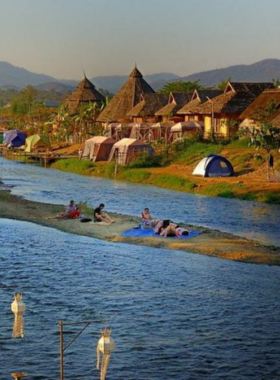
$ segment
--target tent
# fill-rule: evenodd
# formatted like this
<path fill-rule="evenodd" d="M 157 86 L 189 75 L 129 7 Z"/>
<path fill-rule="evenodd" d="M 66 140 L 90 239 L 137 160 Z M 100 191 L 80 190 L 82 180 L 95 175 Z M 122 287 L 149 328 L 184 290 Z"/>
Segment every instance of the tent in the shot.
<path fill-rule="evenodd" d="M 37 151 L 42 150 L 40 151 L 45 151 L 46 149 L 51 147 L 51 145 L 50 141 L 48 137 L 43 135 L 35 134 L 36 135 L 29 136 L 26 140 L 25 152 L 29 153 L 33 151 Z"/>
<path fill-rule="evenodd" d="M 3 141 L 6 145 L 10 145 L 13 147 L 19 147 L 25 145 L 26 137 L 26 135 L 22 132 L 18 130 L 10 130 L 6 132 L 5 131 Z"/>
<path fill-rule="evenodd" d="M 203 122 L 193 121 L 189 121 L 187 122 L 180 122 L 171 127 L 171 134 L 173 134 L 173 139 L 174 141 L 181 138 L 186 135 L 192 135 L 198 132 L 203 130 L 204 123 Z"/>
<path fill-rule="evenodd" d="M 217 155 L 209 155 L 201 160 L 198 164 L 194 170 L 192 174 L 195 175 L 206 177 L 222 177 L 233 176 L 234 174 L 234 170 L 230 162 L 225 158 L 221 156 Z"/>
<path fill-rule="evenodd" d="M 153 152 L 153 149 L 147 144 L 135 139 L 127 138 L 122 138 L 124 139 L 120 140 L 114 144 L 109 157 L 109 161 L 114 160 L 112 159 L 116 158 L 118 164 L 123 165 L 125 165 L 130 161 L 136 158 L 141 152 L 145 152 L 152 156 Z"/>
<path fill-rule="evenodd" d="M 89 158 L 90 160 L 97 161 L 107 161 L 109 157 L 111 150 L 113 146 L 116 142 L 114 139 L 108 137 L 102 136 L 96 136 L 92 138 L 85 141 L 85 144 L 84 149 L 82 154 L 82 158 Z"/>

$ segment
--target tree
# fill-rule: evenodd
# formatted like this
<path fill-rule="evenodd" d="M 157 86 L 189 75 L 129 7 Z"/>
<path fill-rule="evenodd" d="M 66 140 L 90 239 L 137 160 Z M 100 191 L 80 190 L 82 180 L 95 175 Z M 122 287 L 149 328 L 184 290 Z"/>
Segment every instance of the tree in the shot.
<path fill-rule="evenodd" d="M 197 89 L 205 89 L 199 84 L 199 80 L 197 80 L 193 82 L 190 81 L 186 82 L 180 81 L 176 81 L 168 83 L 162 87 L 162 88 L 157 91 L 159 94 L 169 94 L 170 92 L 179 93 L 191 93 L 195 91 Z"/>
<path fill-rule="evenodd" d="M 229 81 L 230 82 L 231 82 L 231 78 L 229 76 L 229 78 L 222 80 L 221 81 L 217 86 L 218 89 L 224 91 Z"/>
<path fill-rule="evenodd" d="M 267 153 L 269 159 L 271 151 L 271 150 L 280 148 L 280 128 L 275 127 L 268 123 L 263 123 L 257 128 L 255 127 L 247 128 L 242 132 L 242 136 L 243 135 L 250 138 L 249 146 L 253 146 L 257 149 L 264 149 Z M 270 164 L 267 158 L 267 175 L 269 180 L 269 174 Z"/>

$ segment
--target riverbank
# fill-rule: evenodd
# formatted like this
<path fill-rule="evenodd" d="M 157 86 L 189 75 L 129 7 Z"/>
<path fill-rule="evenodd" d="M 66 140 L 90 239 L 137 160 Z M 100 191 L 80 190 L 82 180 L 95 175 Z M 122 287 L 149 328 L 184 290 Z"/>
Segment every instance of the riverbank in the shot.
<path fill-rule="evenodd" d="M 123 243 L 127 243 L 166 249 L 177 250 L 206 255 L 225 259 L 250 263 L 273 265 L 280 265 L 280 248 L 265 246 L 251 240 L 249 240 L 226 233 L 197 226 L 185 225 L 189 230 L 195 230 L 201 233 L 197 236 L 186 240 L 176 239 L 145 237 L 146 238 L 132 237 L 122 237 L 121 233 L 136 226 L 139 222 L 140 218 L 127 215 L 111 214 L 117 222 L 110 225 L 99 225 L 95 223 L 81 223 L 79 219 L 75 220 L 66 220 L 48 219 L 61 211 L 65 208 L 62 206 L 29 201 L 11 194 L 9 190 L 2 188 L 0 191 L 0 218 L 12 219 L 26 221 L 53 228 L 69 233 L 91 237 L 108 241 Z M 90 217 L 90 211 L 88 208 L 86 212 Z"/>
<path fill-rule="evenodd" d="M 188 193 L 199 195 L 222 197 L 280 205 L 280 156 L 278 152 L 273 152 L 275 159 L 275 172 L 268 181 L 267 174 L 266 152 L 262 151 L 257 154 L 255 148 L 239 147 L 233 143 L 224 147 L 220 146 L 205 144 L 195 144 L 190 148 L 184 152 L 179 152 L 173 160 L 169 164 L 157 167 L 144 167 L 136 164 L 126 167 L 118 166 L 116 169 L 114 162 L 99 162 L 93 163 L 92 161 L 75 159 L 61 160 L 51 166 L 56 169 L 91 176 L 128 181 L 128 182 L 145 184 Z M 228 159 L 233 165 L 235 172 L 234 177 L 217 177 L 205 178 L 191 175 L 198 162 L 209 153 L 220 154 Z M 83 145 L 75 145 L 59 151 L 62 154 L 71 154 Z"/>

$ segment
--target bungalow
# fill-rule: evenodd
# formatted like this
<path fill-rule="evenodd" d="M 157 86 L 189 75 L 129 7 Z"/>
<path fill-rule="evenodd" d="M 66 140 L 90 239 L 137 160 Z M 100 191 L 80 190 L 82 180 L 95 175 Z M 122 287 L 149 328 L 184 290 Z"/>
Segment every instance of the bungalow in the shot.
<path fill-rule="evenodd" d="M 264 91 L 244 110 L 238 118 L 242 121 L 239 128 L 255 127 L 259 127 L 262 122 L 270 122 L 275 119 L 278 114 L 278 110 L 280 109 L 280 88 L 271 88 L 273 89 L 268 89 Z"/>
<path fill-rule="evenodd" d="M 226 138 L 232 136 L 238 131 L 238 125 L 239 123 L 238 118 L 243 111 L 265 90 L 274 87 L 273 83 L 267 83 L 263 82 L 259 83 L 233 82 L 228 82 L 226 87 L 224 93 L 209 100 L 201 105 L 198 110 L 201 115 L 204 116 L 204 137 L 209 137 L 213 132 L 217 137 Z"/>
<path fill-rule="evenodd" d="M 184 117 L 184 121 L 186 122 L 193 121 L 200 121 L 198 122 L 204 121 L 204 117 L 199 113 L 199 106 L 208 100 L 213 98 L 223 93 L 223 91 L 219 90 L 195 90 L 192 96 L 191 101 L 186 104 L 180 109 L 177 112 L 177 114 Z"/>
<path fill-rule="evenodd" d="M 127 117 L 127 113 L 141 101 L 141 96 L 144 94 L 154 94 L 155 92 L 145 80 L 139 70 L 135 67 L 130 74 L 128 79 L 121 88 L 115 95 L 110 102 L 98 116 L 97 121 L 104 123 L 124 122 L 128 122 L 132 121 L 132 116 Z"/>
<path fill-rule="evenodd" d="M 186 103 L 190 102 L 192 95 L 191 93 L 170 93 L 169 96 L 168 102 L 165 106 L 161 108 L 156 112 L 155 111 L 155 116 L 160 117 L 164 123 L 174 118 L 177 113 L 177 111 L 183 107 Z M 184 120 L 181 116 L 180 118 L 176 120 L 177 122 L 182 121 Z"/>
<path fill-rule="evenodd" d="M 140 101 L 125 115 L 128 117 L 132 117 L 134 123 L 156 123 L 159 121 L 159 117 L 155 117 L 155 112 L 159 109 L 163 107 L 168 101 L 168 94 L 147 93 L 140 95 Z"/>
<path fill-rule="evenodd" d="M 93 84 L 88 80 L 85 75 L 84 78 L 79 84 L 76 88 L 66 99 L 63 105 L 69 108 L 69 115 L 74 115 L 78 113 L 81 105 L 92 103 L 97 103 L 100 105 L 105 102 L 105 98 L 102 94 L 98 92 Z"/>

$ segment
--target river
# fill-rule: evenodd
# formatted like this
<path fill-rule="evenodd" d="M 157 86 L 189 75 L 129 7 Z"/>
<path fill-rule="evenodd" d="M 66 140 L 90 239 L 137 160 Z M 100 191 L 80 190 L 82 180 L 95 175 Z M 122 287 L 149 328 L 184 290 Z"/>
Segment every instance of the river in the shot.
<path fill-rule="evenodd" d="M 0 219 L 0 301 L 0 379 L 9 379 L 11 371 L 22 370 L 30 374 L 30 379 L 47 380 L 59 378 L 59 336 L 57 323 L 61 319 L 67 322 L 89 320 L 94 321 L 65 352 L 65 379 L 98 379 L 95 356 L 96 346 L 102 327 L 111 326 L 116 346 L 109 365 L 107 379 L 164 380 L 174 379 L 185 380 L 279 379 L 280 329 L 280 268 L 228 261 L 184 252 L 104 242 L 91 238 L 73 235 L 25 222 Z M 257 229 L 257 236 L 263 236 L 259 224 L 264 223 L 268 213 L 272 219 L 277 218 L 279 209 L 265 205 L 257 205 L 246 202 L 237 209 L 240 202 L 234 202 L 230 212 L 230 201 L 221 199 L 224 206 L 217 209 L 219 202 L 212 198 L 196 197 L 151 187 L 129 185 L 125 183 L 88 178 L 8 161 L 1 159 L 1 177 L 14 193 L 32 200 L 65 204 L 71 198 L 95 204 L 102 200 L 110 210 L 137 215 L 145 204 L 157 214 L 169 215 L 171 211 L 176 219 L 227 230 L 232 228 L 237 235 L 241 229 L 237 222 L 237 213 L 241 218 L 246 232 L 250 233 L 249 216 L 245 209 L 255 210 L 251 231 Z M 13 319 L 10 306 L 15 291 L 22 291 L 27 308 L 25 315 L 25 339 L 11 338 Z M 65 345 L 82 326 L 74 328 L 65 326 Z M 228 216 L 224 223 L 216 220 L 225 216 L 224 208 L 228 209 Z M 270 235 L 278 239 L 271 226 Z M 256 210 L 262 210 L 259 217 Z"/>

